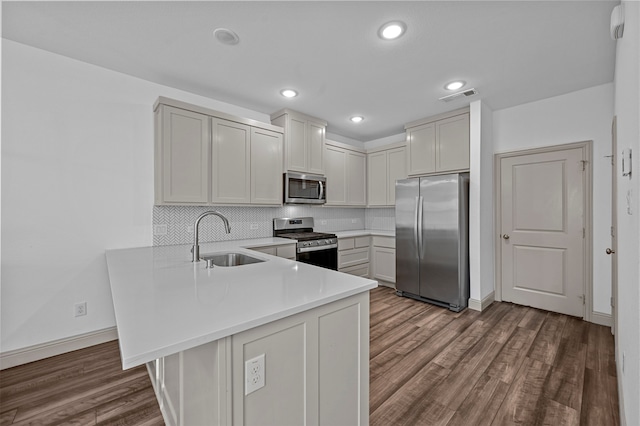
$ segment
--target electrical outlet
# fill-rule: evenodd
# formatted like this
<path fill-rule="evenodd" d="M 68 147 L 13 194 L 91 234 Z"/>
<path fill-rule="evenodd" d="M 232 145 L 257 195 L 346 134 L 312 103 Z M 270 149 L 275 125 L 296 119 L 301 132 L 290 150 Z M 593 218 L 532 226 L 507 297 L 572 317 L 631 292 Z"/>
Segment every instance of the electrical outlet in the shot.
<path fill-rule="evenodd" d="M 357 223 L 357 219 L 352 219 L 351 222 L 352 224 L 356 224 Z"/>
<path fill-rule="evenodd" d="M 256 230 L 259 229 L 259 224 L 257 223 L 251 223 L 250 225 L 250 229 L 252 230 Z"/>
<path fill-rule="evenodd" d="M 265 353 L 249 360 L 245 361 L 245 396 L 265 386 Z"/>
<path fill-rule="evenodd" d="M 327 220 L 320 220 L 320 225 L 327 225 Z"/>
<path fill-rule="evenodd" d="M 87 303 L 85 302 L 81 302 L 74 305 L 74 315 L 75 317 L 84 316 L 87 314 Z"/>
<path fill-rule="evenodd" d="M 167 235 L 168 231 L 168 228 L 166 224 L 161 224 L 163 225 L 154 225 L 153 230 L 153 235 L 157 236 L 166 235 Z"/>

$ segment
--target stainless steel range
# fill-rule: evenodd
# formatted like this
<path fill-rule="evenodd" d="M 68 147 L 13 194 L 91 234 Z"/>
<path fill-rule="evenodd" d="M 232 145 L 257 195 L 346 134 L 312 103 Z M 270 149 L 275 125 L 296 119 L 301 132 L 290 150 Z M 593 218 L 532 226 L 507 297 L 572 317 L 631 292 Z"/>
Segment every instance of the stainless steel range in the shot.
<path fill-rule="evenodd" d="M 313 217 L 303 217 L 301 218 L 273 218 L 273 235 L 277 237 L 293 239 L 297 240 L 296 260 L 302 262 L 330 269 L 337 270 L 337 238 L 336 234 L 313 232 L 314 221 Z"/>

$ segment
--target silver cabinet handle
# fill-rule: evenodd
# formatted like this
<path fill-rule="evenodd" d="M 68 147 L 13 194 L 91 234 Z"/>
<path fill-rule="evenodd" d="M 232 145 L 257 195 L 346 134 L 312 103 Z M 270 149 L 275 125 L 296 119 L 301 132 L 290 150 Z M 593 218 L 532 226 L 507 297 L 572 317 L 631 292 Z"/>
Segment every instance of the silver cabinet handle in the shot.
<path fill-rule="evenodd" d="M 507 234 L 504 234 L 502 237 L 503 239 L 507 240 L 511 237 Z"/>
<path fill-rule="evenodd" d="M 605 252 L 607 252 L 605 253 L 609 255 L 611 254 L 615 254 L 615 251 L 609 248 L 607 248 Z"/>

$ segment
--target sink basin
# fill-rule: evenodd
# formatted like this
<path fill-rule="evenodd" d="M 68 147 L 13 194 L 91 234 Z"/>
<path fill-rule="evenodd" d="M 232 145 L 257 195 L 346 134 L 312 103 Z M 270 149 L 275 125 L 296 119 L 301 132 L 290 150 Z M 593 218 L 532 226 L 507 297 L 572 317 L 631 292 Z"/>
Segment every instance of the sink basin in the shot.
<path fill-rule="evenodd" d="M 225 253 L 220 253 L 204 254 L 199 257 L 207 262 L 207 267 L 216 266 L 224 267 L 237 266 L 264 262 L 264 260 L 260 259 L 242 253 L 229 252 Z"/>

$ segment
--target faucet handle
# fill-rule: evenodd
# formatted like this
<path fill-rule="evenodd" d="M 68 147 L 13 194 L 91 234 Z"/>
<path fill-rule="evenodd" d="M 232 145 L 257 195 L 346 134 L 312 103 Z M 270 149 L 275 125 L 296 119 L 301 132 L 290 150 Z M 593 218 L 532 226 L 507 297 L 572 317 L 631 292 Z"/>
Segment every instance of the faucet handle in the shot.
<path fill-rule="evenodd" d="M 208 258 L 204 260 L 206 260 L 206 268 L 210 269 L 215 267 L 214 266 L 213 259 L 209 258 Z"/>

